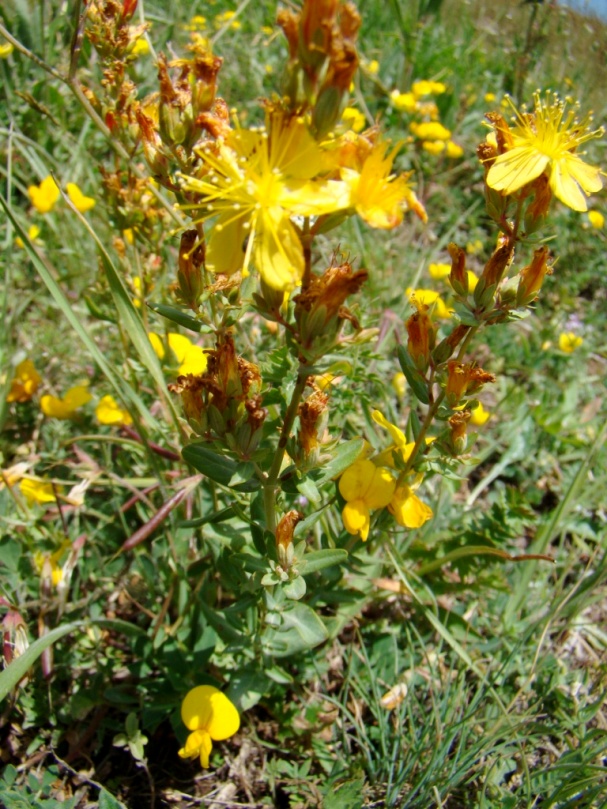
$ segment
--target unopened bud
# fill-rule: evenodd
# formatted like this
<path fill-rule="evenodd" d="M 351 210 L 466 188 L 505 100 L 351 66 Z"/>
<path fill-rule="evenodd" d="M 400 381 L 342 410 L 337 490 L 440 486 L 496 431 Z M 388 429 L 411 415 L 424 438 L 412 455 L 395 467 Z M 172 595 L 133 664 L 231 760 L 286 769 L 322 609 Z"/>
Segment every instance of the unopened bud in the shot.
<path fill-rule="evenodd" d="M 435 334 L 433 323 L 428 313 L 428 307 L 416 301 L 413 295 L 411 299 L 418 310 L 407 320 L 406 325 L 408 336 L 408 342 L 407 346 L 409 354 L 419 370 L 425 373 L 429 364 L 431 350 L 434 346 Z"/>
<path fill-rule="evenodd" d="M 545 276 L 552 273 L 552 268 L 546 263 L 549 255 L 549 250 L 546 246 L 542 246 L 534 251 L 532 262 L 520 272 L 520 278 L 516 295 L 517 306 L 524 306 L 536 299 L 538 293 L 542 286 Z"/>
<path fill-rule="evenodd" d="M 204 287 L 203 273 L 201 268 L 204 262 L 205 252 L 205 244 L 200 239 L 198 233 L 195 229 L 189 229 L 182 234 L 179 251 L 178 266 L 178 271 L 177 275 L 180 291 L 184 301 L 194 312 L 198 311 L 198 301 Z"/>
<path fill-rule="evenodd" d="M 453 414 L 448 421 L 450 429 L 450 443 L 454 455 L 460 455 L 465 451 L 467 444 L 467 425 L 470 419 L 471 415 L 469 411 L 461 411 Z"/>
<path fill-rule="evenodd" d="M 448 246 L 448 251 L 451 257 L 452 265 L 449 277 L 450 283 L 456 294 L 467 298 L 469 287 L 469 281 L 468 274 L 466 270 L 466 252 L 456 244 L 452 242 Z"/>

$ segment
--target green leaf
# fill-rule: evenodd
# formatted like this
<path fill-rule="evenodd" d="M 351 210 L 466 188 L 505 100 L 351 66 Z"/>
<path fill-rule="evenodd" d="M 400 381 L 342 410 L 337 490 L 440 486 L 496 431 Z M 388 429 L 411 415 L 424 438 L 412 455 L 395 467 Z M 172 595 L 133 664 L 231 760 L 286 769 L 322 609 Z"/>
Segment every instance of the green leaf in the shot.
<path fill-rule="evenodd" d="M 23 654 L 12 661 L 4 671 L 0 672 L 0 700 L 4 699 L 8 694 L 26 674 L 43 652 L 55 642 L 70 633 L 85 626 L 86 621 L 77 621 L 55 628 L 31 644 Z"/>
<path fill-rule="evenodd" d="M 191 331 L 198 333 L 209 333 L 211 328 L 184 311 L 168 305 L 160 304 L 147 303 L 147 307 L 159 314 L 163 317 Z"/>
<path fill-rule="evenodd" d="M 181 454 L 185 461 L 195 468 L 198 471 L 221 485 L 228 486 L 230 482 L 237 472 L 237 464 L 230 459 L 213 452 L 197 444 L 191 444 L 184 447 Z"/>
<path fill-rule="evenodd" d="M 357 438 L 345 442 L 339 446 L 333 459 L 325 466 L 316 482 L 319 485 L 327 481 L 338 477 L 344 471 L 355 462 L 363 448 L 365 442 L 361 439 Z"/>
<path fill-rule="evenodd" d="M 324 549 L 317 551 L 313 551 L 305 555 L 299 564 L 302 574 L 307 575 L 310 573 L 335 565 L 343 564 L 346 560 L 348 556 L 348 552 L 343 549 Z"/>
<path fill-rule="evenodd" d="M 125 805 L 104 788 L 102 788 L 99 794 L 98 809 L 128 809 Z"/>
<path fill-rule="evenodd" d="M 302 575 L 297 577 L 283 585 L 283 590 L 286 596 L 291 600 L 298 601 L 306 594 L 306 582 Z"/>
<path fill-rule="evenodd" d="M 312 608 L 300 602 L 295 602 L 289 607 L 282 610 L 282 626 L 278 629 L 268 628 L 263 638 L 266 651 L 276 657 L 284 657 L 313 648 L 326 640 L 328 636 L 327 629 L 322 621 Z"/>
<path fill-rule="evenodd" d="M 0 203 L 24 244 L 34 266 L 66 320 L 70 324 L 121 400 L 127 407 L 131 413 L 136 412 L 148 426 L 156 430 L 160 429 L 159 425 L 135 391 L 123 380 L 121 376 L 107 360 L 105 355 L 80 320 L 70 301 L 66 297 L 51 271 L 51 266 L 47 259 L 43 260 L 38 254 L 27 233 L 16 219 L 3 196 L 0 194 Z"/>
<path fill-rule="evenodd" d="M 429 404 L 429 400 L 426 380 L 421 373 L 415 366 L 407 350 L 404 346 L 400 345 L 398 348 L 398 357 L 401 368 L 410 386 L 418 400 L 424 404 Z"/>
<path fill-rule="evenodd" d="M 363 778 L 353 779 L 337 785 L 332 784 L 326 793 L 324 797 L 323 805 L 324 809 L 360 809 L 363 805 L 363 786 L 364 782 Z"/>

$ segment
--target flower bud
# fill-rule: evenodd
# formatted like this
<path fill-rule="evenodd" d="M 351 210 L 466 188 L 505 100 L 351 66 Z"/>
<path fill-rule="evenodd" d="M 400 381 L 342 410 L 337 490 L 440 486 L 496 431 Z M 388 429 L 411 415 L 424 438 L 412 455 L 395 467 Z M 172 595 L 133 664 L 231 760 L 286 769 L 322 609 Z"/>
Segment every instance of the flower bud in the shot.
<path fill-rule="evenodd" d="M 434 346 L 435 336 L 434 326 L 428 312 L 429 307 L 416 301 L 415 296 L 411 296 L 411 301 L 417 307 L 417 311 L 407 320 L 406 325 L 408 336 L 408 342 L 407 346 L 409 354 L 419 370 L 425 373 L 428 367 L 430 358 L 430 353 Z"/>
<path fill-rule="evenodd" d="M 448 421 L 450 429 L 450 443 L 453 454 L 457 456 L 461 454 L 465 451 L 467 444 L 467 425 L 471 415 L 469 411 L 461 411 L 453 414 Z"/>
<path fill-rule="evenodd" d="M 526 266 L 520 273 L 520 278 L 516 295 L 516 300 L 517 306 L 524 306 L 530 303 L 537 298 L 537 294 L 541 288 L 546 275 L 552 273 L 552 268 L 546 263 L 549 255 L 549 250 L 546 246 L 542 246 L 535 251 L 530 265 Z"/>
<path fill-rule="evenodd" d="M 450 283 L 456 294 L 467 298 L 469 287 L 469 281 L 466 269 L 466 254 L 464 250 L 451 241 L 448 246 L 448 251 L 451 257 L 452 263 L 449 279 Z"/>
<path fill-rule="evenodd" d="M 194 311 L 198 311 L 198 300 L 204 288 L 204 282 L 201 268 L 204 262 L 205 252 L 205 243 L 199 239 L 198 232 L 194 229 L 189 229 L 182 234 L 179 251 L 177 276 L 181 295 L 185 303 Z"/>

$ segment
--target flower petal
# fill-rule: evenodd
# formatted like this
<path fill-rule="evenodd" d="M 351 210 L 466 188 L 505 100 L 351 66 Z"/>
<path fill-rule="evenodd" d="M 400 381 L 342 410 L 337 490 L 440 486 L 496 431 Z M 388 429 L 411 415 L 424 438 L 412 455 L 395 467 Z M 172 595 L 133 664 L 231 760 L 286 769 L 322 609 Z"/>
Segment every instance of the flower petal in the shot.
<path fill-rule="evenodd" d="M 208 732 L 211 738 L 216 741 L 220 741 L 228 738 L 236 733 L 240 727 L 240 716 L 235 706 L 222 691 L 217 691 L 210 696 L 211 714 L 207 727 Z"/>
<path fill-rule="evenodd" d="M 342 517 L 344 526 L 347 532 L 353 535 L 359 534 L 363 541 L 367 540 L 370 528 L 370 512 L 363 499 L 357 499 L 347 503 L 342 511 Z"/>
<path fill-rule="evenodd" d="M 518 146 L 497 157 L 487 175 L 487 185 L 496 190 L 503 191 L 507 194 L 513 193 L 542 174 L 549 162 L 549 157 L 528 146 Z"/>
<path fill-rule="evenodd" d="M 587 211 L 587 203 L 582 191 L 588 194 L 600 191 L 603 185 L 599 170 L 585 163 L 576 154 L 568 153 L 553 165 L 550 175 L 550 185 L 556 197 L 569 207 L 577 211 Z"/>
<path fill-rule="evenodd" d="M 241 269 L 245 256 L 246 239 L 249 232 L 245 226 L 248 218 L 241 216 L 232 219 L 232 211 L 218 219 L 213 228 L 207 245 L 206 266 L 209 271 L 222 274 L 231 275 Z"/>
<path fill-rule="evenodd" d="M 182 720 L 188 729 L 192 731 L 207 727 L 212 713 L 211 696 L 216 693 L 220 693 L 218 688 L 208 685 L 202 685 L 191 689 L 187 694 L 182 703 L 181 710 L 181 714 Z"/>
<path fill-rule="evenodd" d="M 260 229 L 254 247 L 254 261 L 256 268 L 267 285 L 274 289 L 281 291 L 289 291 L 297 285 L 303 276 L 304 268 L 304 260 L 302 246 L 295 228 L 281 209 L 262 210 Z"/>

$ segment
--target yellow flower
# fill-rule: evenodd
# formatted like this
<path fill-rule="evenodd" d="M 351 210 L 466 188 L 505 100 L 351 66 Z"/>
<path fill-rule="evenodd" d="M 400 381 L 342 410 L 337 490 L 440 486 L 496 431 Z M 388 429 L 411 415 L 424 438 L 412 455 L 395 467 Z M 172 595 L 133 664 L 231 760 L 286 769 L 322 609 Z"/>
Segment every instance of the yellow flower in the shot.
<path fill-rule="evenodd" d="M 392 387 L 399 398 L 403 398 L 405 394 L 406 390 L 406 378 L 403 372 L 397 372 L 393 377 L 391 383 Z"/>
<path fill-rule="evenodd" d="M 0 45 L 0 58 L 4 59 L 8 59 L 8 58 L 13 51 L 14 47 L 12 43 L 6 42 L 1 44 Z"/>
<path fill-rule="evenodd" d="M 559 336 L 558 343 L 560 350 L 566 353 L 573 353 L 583 342 L 583 338 L 573 332 L 566 333 L 561 333 Z"/>
<path fill-rule="evenodd" d="M 346 531 L 353 535 L 358 534 L 364 542 L 368 539 L 370 527 L 370 514 L 372 510 L 383 508 L 391 501 L 395 486 L 395 482 L 389 470 L 378 467 L 369 460 L 358 460 L 347 469 L 339 479 L 339 488 L 341 495 L 347 501 L 342 512 L 342 518 Z"/>
<path fill-rule="evenodd" d="M 88 390 L 87 386 L 81 385 L 70 388 L 62 399 L 51 395 L 45 395 L 40 398 L 40 406 L 42 411 L 46 416 L 59 419 L 68 419 L 74 416 L 77 409 L 89 402 L 92 397 Z"/>
<path fill-rule="evenodd" d="M 431 263 L 428 268 L 429 273 L 431 278 L 438 280 L 448 277 L 451 271 L 451 264 L 441 263 Z"/>
<path fill-rule="evenodd" d="M 214 147 L 203 148 L 199 153 L 205 173 L 199 177 L 183 177 L 184 190 L 201 194 L 201 201 L 195 207 L 204 210 L 202 220 L 217 216 L 207 246 L 206 267 L 214 272 L 230 275 L 241 269 L 247 275 L 250 261 L 254 264 L 267 285 L 276 290 L 291 290 L 299 283 L 304 271 L 303 248 L 296 228 L 291 220 L 291 216 L 318 216 L 348 207 L 348 192 L 344 184 L 336 181 L 320 181 L 313 179 L 324 171 L 325 163 L 324 154 L 309 132 L 303 119 L 275 112 L 268 115 L 268 129 L 234 131 Z"/>
<path fill-rule="evenodd" d="M 484 97 L 484 101 L 489 104 L 490 103 L 494 102 L 496 100 L 496 96 L 495 93 L 491 92 L 487 92 Z"/>
<path fill-rule="evenodd" d="M 395 109 L 407 112 L 414 112 L 416 108 L 417 102 L 416 98 L 413 93 L 401 93 L 397 90 L 391 91 L 390 98 L 391 102 Z"/>
<path fill-rule="evenodd" d="M 481 252 L 484 247 L 483 243 L 479 238 L 474 241 L 468 242 L 466 245 L 466 252 L 470 255 L 474 255 Z"/>
<path fill-rule="evenodd" d="M 372 417 L 375 422 L 388 431 L 394 443 L 394 447 L 389 449 L 388 453 L 391 454 L 393 449 L 399 451 L 404 462 L 408 461 L 415 445 L 415 442 L 408 442 L 406 437 L 402 430 L 387 420 L 385 416 L 377 409 L 372 412 Z"/>
<path fill-rule="evenodd" d="M 482 426 L 488 421 L 490 417 L 490 413 L 484 409 L 483 405 L 479 401 L 479 405 L 471 411 L 470 424 L 477 426 Z"/>
<path fill-rule="evenodd" d="M 97 204 L 92 197 L 86 197 L 75 183 L 67 183 L 66 188 L 68 196 L 70 200 L 78 212 L 85 213 Z"/>
<path fill-rule="evenodd" d="M 203 685 L 190 690 L 184 699 L 181 708 L 181 716 L 183 721 L 190 733 L 183 748 L 178 751 L 180 758 L 194 758 L 199 756 L 202 768 L 208 768 L 210 755 L 212 748 L 212 741 L 221 741 L 227 739 L 236 733 L 240 726 L 240 718 L 236 708 L 226 695 L 213 686 Z"/>
<path fill-rule="evenodd" d="M 42 576 L 50 577 L 54 588 L 63 580 L 63 571 L 57 562 L 64 552 L 63 547 L 51 555 L 37 550 L 34 554 L 34 564 L 39 574 Z"/>
<path fill-rule="evenodd" d="M 350 204 L 367 224 L 377 229 L 392 229 L 402 222 L 405 209 L 413 210 L 424 222 L 427 218 L 425 210 L 408 184 L 408 173 L 397 176 L 391 174 L 394 160 L 400 144 L 396 145 L 390 153 L 386 154 L 389 144 L 384 141 L 379 141 L 372 147 L 358 171 L 344 166 L 341 170 L 342 178 L 350 190 Z"/>
<path fill-rule="evenodd" d="M 24 478 L 19 484 L 22 495 L 25 497 L 27 504 L 30 508 L 34 503 L 43 504 L 56 502 L 56 498 L 52 483 L 46 481 L 29 478 Z"/>
<path fill-rule="evenodd" d="M 587 204 L 584 194 L 598 192 L 603 186 L 600 170 L 585 163 L 575 151 L 577 147 L 588 140 L 603 135 L 603 129 L 588 131 L 589 119 L 578 121 L 572 109 L 565 114 L 566 105 L 554 95 L 543 100 L 539 93 L 534 93 L 534 113 L 519 113 L 510 100 L 517 117 L 515 126 L 510 131 L 513 146 L 495 159 L 487 174 L 487 185 L 506 194 L 512 194 L 546 172 L 552 193 L 566 205 L 576 211 L 587 211 Z"/>
<path fill-rule="evenodd" d="M 444 127 L 440 122 L 434 121 L 418 123 L 415 122 L 411 123 L 410 128 L 411 132 L 418 138 L 425 141 L 440 140 L 448 141 L 451 136 L 451 131 Z"/>
<path fill-rule="evenodd" d="M 433 290 L 407 288 L 406 293 L 408 298 L 414 296 L 417 303 L 433 309 L 432 314 L 437 317 L 446 319 L 451 317 L 452 313 L 437 292 Z"/>
<path fill-rule="evenodd" d="M 452 159 L 457 159 L 463 156 L 464 152 L 463 148 L 458 144 L 449 139 L 446 145 L 446 156 Z"/>
<path fill-rule="evenodd" d="M 236 12 L 232 10 L 228 10 L 224 12 L 217 15 L 214 19 L 215 26 L 219 28 L 228 23 L 233 30 L 239 30 L 241 27 L 241 22 L 235 18 Z"/>
<path fill-rule="evenodd" d="M 407 528 L 412 529 L 421 527 L 425 522 L 433 517 L 433 510 L 427 505 L 414 493 L 413 488 L 405 484 L 397 488 L 388 507 L 398 524 Z"/>
<path fill-rule="evenodd" d="M 40 214 L 45 214 L 51 211 L 58 200 L 60 196 L 60 191 L 53 177 L 49 175 L 37 186 L 32 185 L 28 187 L 28 194 L 33 205 Z"/>
<path fill-rule="evenodd" d="M 36 242 L 39 235 L 41 231 L 39 226 L 32 224 L 28 229 L 28 234 L 29 238 L 32 242 Z M 21 249 L 25 249 L 25 245 L 23 241 L 20 237 L 15 237 L 15 244 Z"/>
<path fill-rule="evenodd" d="M 203 374 L 206 370 L 208 362 L 208 356 L 201 347 L 193 344 L 187 337 L 178 333 L 168 333 L 167 338 L 168 346 L 178 363 L 178 375 L 184 375 L 191 374 L 197 376 Z M 163 360 L 166 354 L 163 342 L 157 334 L 150 332 L 148 336 L 155 352 L 159 359 Z"/>
<path fill-rule="evenodd" d="M 442 94 L 446 91 L 446 87 L 444 83 L 435 81 L 421 80 L 415 81 L 412 86 L 412 92 L 416 97 L 420 97 L 431 94 L 436 95 Z"/>
<path fill-rule="evenodd" d="M 132 419 L 127 410 L 121 408 L 116 401 L 111 395 L 105 395 L 99 402 L 96 408 L 95 413 L 97 419 L 101 424 L 108 425 L 131 425 Z"/>
<path fill-rule="evenodd" d="M 144 55 L 148 54 L 150 51 L 150 46 L 148 41 L 143 35 L 135 41 L 130 50 L 130 55 L 135 58 Z"/>
<path fill-rule="evenodd" d="M 342 120 L 349 128 L 358 133 L 364 129 L 366 122 L 365 114 L 353 107 L 346 107 L 342 115 Z"/>
<path fill-rule="evenodd" d="M 17 365 L 14 377 L 11 383 L 11 387 L 6 399 L 7 402 L 17 402 L 22 403 L 30 401 L 42 381 L 41 377 L 36 370 L 33 363 L 30 359 L 26 359 Z"/>
<path fill-rule="evenodd" d="M 602 213 L 596 210 L 590 210 L 587 215 L 589 221 L 592 227 L 598 229 L 602 229 L 604 225 L 605 219 Z"/>
<path fill-rule="evenodd" d="M 371 60 L 366 66 L 367 70 L 370 74 L 375 75 L 379 72 L 379 68 L 380 66 L 378 61 L 376 60 Z"/>
<path fill-rule="evenodd" d="M 422 148 L 430 154 L 437 155 L 441 153 L 445 150 L 445 143 L 439 140 L 433 141 L 428 140 L 422 142 Z"/>

